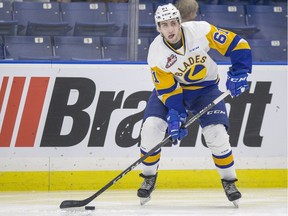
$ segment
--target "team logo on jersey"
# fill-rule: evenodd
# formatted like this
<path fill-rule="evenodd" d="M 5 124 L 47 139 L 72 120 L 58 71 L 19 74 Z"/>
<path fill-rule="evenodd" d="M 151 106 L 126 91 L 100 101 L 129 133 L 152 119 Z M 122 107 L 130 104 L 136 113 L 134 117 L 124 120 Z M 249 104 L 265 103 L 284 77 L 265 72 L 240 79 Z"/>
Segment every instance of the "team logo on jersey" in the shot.
<path fill-rule="evenodd" d="M 177 60 L 177 56 L 175 54 L 171 54 L 170 57 L 167 58 L 167 62 L 165 68 L 168 68 L 172 66 Z"/>
<path fill-rule="evenodd" d="M 195 65 L 191 66 L 189 70 L 185 73 L 184 77 L 185 81 L 189 82 L 193 82 L 198 81 L 204 79 L 207 74 L 207 69 L 204 65 L 198 64 L 199 65 Z"/>

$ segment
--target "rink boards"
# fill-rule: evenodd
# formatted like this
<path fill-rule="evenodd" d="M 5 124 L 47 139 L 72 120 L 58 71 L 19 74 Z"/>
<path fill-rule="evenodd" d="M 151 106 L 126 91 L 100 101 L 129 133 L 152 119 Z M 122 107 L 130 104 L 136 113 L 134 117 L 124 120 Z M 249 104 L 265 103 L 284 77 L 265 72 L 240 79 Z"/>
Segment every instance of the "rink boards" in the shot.
<path fill-rule="evenodd" d="M 0 140 L 0 190 L 61 190 L 96 189 L 101 187 L 138 159 L 140 138 L 139 136 L 143 113 L 150 93 L 153 87 L 148 66 L 143 64 L 93 64 L 89 63 L 69 64 L 37 64 L 33 63 L 21 64 L 7 64 L 0 64 L 0 125 L 1 129 Z M 287 65 L 253 65 L 253 74 L 249 76 L 250 89 L 238 98 L 226 100 L 231 125 L 229 133 L 239 180 L 239 187 L 287 187 Z M 219 174 L 215 171 L 210 151 L 202 140 L 200 126 L 196 123 L 189 128 L 189 136 L 183 140 L 179 146 L 168 145 L 162 148 L 158 187 L 168 188 L 220 187 Z M 128 174 L 111 188 L 137 188 L 141 181 L 138 177 L 141 168 L 137 166 L 135 170 Z M 219 65 L 220 77 L 220 89 L 225 90 L 225 75 L 229 65 Z"/>

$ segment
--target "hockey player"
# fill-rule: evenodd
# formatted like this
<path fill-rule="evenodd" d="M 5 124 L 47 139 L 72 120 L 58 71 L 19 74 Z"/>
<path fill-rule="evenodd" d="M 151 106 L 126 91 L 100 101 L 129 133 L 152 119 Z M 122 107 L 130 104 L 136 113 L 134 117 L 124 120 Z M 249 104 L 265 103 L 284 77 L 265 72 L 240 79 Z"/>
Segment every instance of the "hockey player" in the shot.
<path fill-rule="evenodd" d="M 148 56 L 148 63 L 151 69 L 151 75 L 155 87 L 148 101 L 144 116 L 144 121 L 141 132 L 141 155 L 144 155 L 156 145 L 162 141 L 165 136 L 166 132 L 171 135 L 173 144 L 176 144 L 188 134 L 188 130 L 180 127 L 186 122 L 187 112 L 197 113 L 221 94 L 218 88 L 219 78 L 216 64 L 208 53 L 209 49 L 216 49 L 223 55 L 230 57 L 232 64 L 228 72 L 226 86 L 232 97 L 237 97 L 248 88 L 247 78 L 252 69 L 252 59 L 249 44 L 239 36 L 229 31 L 218 28 L 204 21 L 196 21 L 181 23 L 181 17 L 177 8 L 172 3 L 158 7 L 155 13 L 155 21 L 159 34 L 150 45 Z M 232 150 L 229 141 L 229 135 L 226 131 L 229 125 L 225 102 L 222 101 L 205 114 L 198 119 L 207 145 L 211 151 L 213 160 L 220 175 L 223 187 L 229 201 L 233 202 L 236 207 L 241 195 L 235 185 L 237 179 Z M 144 180 L 137 193 L 140 198 L 140 204 L 143 205 L 150 200 L 152 192 L 155 188 L 161 149 L 158 149 L 142 163 L 142 171 L 140 175 Z"/>

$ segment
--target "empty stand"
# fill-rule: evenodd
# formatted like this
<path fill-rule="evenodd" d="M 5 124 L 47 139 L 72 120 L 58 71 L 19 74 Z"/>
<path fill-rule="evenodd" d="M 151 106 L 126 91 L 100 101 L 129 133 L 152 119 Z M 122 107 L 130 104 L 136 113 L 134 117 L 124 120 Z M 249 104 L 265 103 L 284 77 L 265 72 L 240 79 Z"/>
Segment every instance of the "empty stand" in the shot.
<path fill-rule="evenodd" d="M 30 21 L 47 22 L 60 22 L 61 20 L 59 4 L 56 2 L 47 3 L 35 2 L 15 2 L 17 1 L 13 2 L 13 17 L 15 20 L 19 20 L 19 23 L 26 24 Z"/>
<path fill-rule="evenodd" d="M 68 31 L 72 29 L 68 27 L 68 23 L 61 23 L 61 20 L 59 4 L 56 2 L 47 3 L 35 2 L 13 2 L 13 19 L 18 21 L 18 23 L 20 26 L 18 34 L 21 35 L 41 35 L 42 30 L 42 35 L 46 35 L 50 34 L 55 35 L 63 35 L 64 30 L 62 29 L 66 25 L 65 30 Z"/>
<path fill-rule="evenodd" d="M 145 2 L 147 3 L 143 3 L 139 4 L 139 31 L 138 36 L 141 37 L 154 37 L 158 35 L 158 31 L 157 33 L 154 17 L 154 8 L 153 3 Z"/>
<path fill-rule="evenodd" d="M 4 47 L 2 46 L 4 46 L 2 37 L 0 37 L 0 58 L 1 60 L 4 59 Z"/>
<path fill-rule="evenodd" d="M 245 13 L 244 6 L 242 5 L 216 5 L 202 4 L 200 7 L 201 19 L 210 23 L 217 26 L 236 26 L 234 25 L 245 26 L 246 24 L 245 17 Z"/>
<path fill-rule="evenodd" d="M 274 40 L 287 39 L 287 7 L 280 6 L 264 5 L 248 5 L 246 6 L 247 10 L 247 14 L 248 24 L 253 25 L 254 25 L 261 30 L 257 33 L 253 34 L 253 39 L 263 39 Z"/>
<path fill-rule="evenodd" d="M 5 58 L 8 59 L 19 60 L 23 59 L 32 60 L 50 60 L 55 58 L 53 56 L 51 40 L 49 36 L 44 37 L 24 36 L 4 36 L 4 42 Z"/>
<path fill-rule="evenodd" d="M 259 39 L 255 39 L 253 40 L 248 40 L 249 43 L 252 51 L 253 62 L 287 62 L 287 40 L 271 40 Z"/>
<path fill-rule="evenodd" d="M 113 61 L 127 61 L 128 59 L 128 45 L 127 38 L 125 37 L 103 37 L 103 43 L 104 59 L 109 59 Z"/>
<path fill-rule="evenodd" d="M 31 59 L 48 60 L 52 59 L 71 60 L 96 60 L 129 61 L 128 29 L 129 19 L 129 3 L 101 2 L 71 2 L 67 3 L 30 1 L 23 0 L 23 2 L 0 1 L 0 59 Z M 200 9 L 196 20 L 204 20 L 218 27 L 233 31 L 248 40 L 252 49 L 254 62 L 287 62 L 287 2 L 282 1 L 278 3 L 272 0 L 199 0 Z M 156 29 L 154 18 L 154 13 L 159 5 L 177 2 L 173 0 L 164 0 L 160 2 L 155 0 L 139 0 L 139 24 L 137 61 L 147 61 L 148 50 L 151 41 L 159 34 Z M 211 49 L 208 54 L 217 62 L 230 62 L 230 58 L 223 56 L 215 50 Z"/>
<path fill-rule="evenodd" d="M 107 17 L 106 12 L 105 3 L 101 2 L 97 3 L 79 2 L 72 2 L 70 3 L 61 3 L 61 9 L 63 21 L 67 21 L 73 25 L 77 22 L 89 22 L 102 23 L 106 23 L 107 21 Z"/>
<path fill-rule="evenodd" d="M 18 21 L 0 21 L 0 35 L 17 35 L 18 27 Z"/>
<path fill-rule="evenodd" d="M 140 5 L 142 3 L 155 3 L 163 5 L 165 4 L 172 3 L 172 4 L 176 3 L 176 0 L 139 0 Z"/>
<path fill-rule="evenodd" d="M 0 2 L 0 21 L 10 21 L 12 20 L 12 16 L 11 9 L 10 1 L 4 1 Z"/>
<path fill-rule="evenodd" d="M 12 18 L 11 5 L 10 1 L 4 1 L 0 2 L 0 35 L 17 35 L 18 23 L 17 21 L 13 21 Z"/>
<path fill-rule="evenodd" d="M 247 26 L 246 23 L 245 10 L 244 5 L 217 5 L 201 4 L 200 6 L 200 10 L 201 20 L 206 21 L 218 27 L 232 31 L 241 36 L 246 38 L 258 31 L 256 27 L 255 29 L 255 26 L 251 25 Z"/>
<path fill-rule="evenodd" d="M 154 25 L 155 25 L 154 14 L 154 8 L 152 3 L 142 3 L 140 4 L 139 5 L 139 25 L 145 24 Z"/>
<path fill-rule="evenodd" d="M 29 21 L 27 25 L 26 34 L 26 35 L 37 36 L 62 36 L 67 35 L 68 32 L 72 30 L 73 27 L 69 26 L 69 24 L 65 22 L 53 23 L 45 23 L 31 22 Z"/>
<path fill-rule="evenodd" d="M 70 36 L 56 36 L 55 38 L 54 36 L 55 51 L 55 55 L 59 57 L 60 60 L 101 60 L 102 58 L 102 53 L 100 37 L 90 37 Z"/>
<path fill-rule="evenodd" d="M 80 23 L 76 22 L 74 28 L 74 30 L 73 35 L 76 36 L 108 36 L 114 33 L 118 29 L 115 25 L 114 23 Z"/>
<path fill-rule="evenodd" d="M 108 18 L 109 22 L 114 22 L 118 29 L 118 30 L 114 32 L 111 36 L 118 36 L 116 37 L 126 36 L 127 34 L 127 28 L 126 29 L 125 26 L 127 27 L 128 24 L 129 11 L 128 10 L 128 3 L 117 3 L 109 2 L 108 5 Z"/>
<path fill-rule="evenodd" d="M 138 50 L 137 61 L 141 61 L 146 62 L 147 60 L 148 52 L 150 43 L 149 38 L 145 38 L 147 37 L 143 38 L 139 38 L 138 41 Z"/>
<path fill-rule="evenodd" d="M 110 35 L 117 30 L 114 22 L 108 22 L 105 3 L 103 2 L 96 3 L 80 2 L 74 2 L 70 3 L 61 3 L 61 8 L 63 21 L 67 22 L 74 27 L 74 31 L 73 35 L 78 36 L 99 36 Z"/>

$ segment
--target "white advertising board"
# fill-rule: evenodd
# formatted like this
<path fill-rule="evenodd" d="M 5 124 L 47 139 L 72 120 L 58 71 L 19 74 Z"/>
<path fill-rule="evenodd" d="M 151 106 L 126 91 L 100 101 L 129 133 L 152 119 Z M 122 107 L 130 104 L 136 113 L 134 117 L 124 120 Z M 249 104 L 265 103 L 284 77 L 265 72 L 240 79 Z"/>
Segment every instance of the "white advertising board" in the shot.
<path fill-rule="evenodd" d="M 139 155 L 140 131 L 143 113 L 150 93 L 153 88 L 148 66 L 133 64 L 0 64 L 0 72 L 1 76 L 0 85 L 0 171 L 35 170 L 51 169 L 56 170 L 94 170 L 121 169 L 125 168 L 135 161 Z M 252 73 L 249 77 L 250 89 L 238 98 L 226 100 L 231 125 L 230 138 L 236 162 L 240 168 L 287 168 L 287 67 L 283 65 L 254 65 Z M 166 146 L 162 148 L 161 169 L 194 169 L 213 168 L 210 151 L 201 140 L 201 131 L 196 123 L 190 128 L 189 135 L 179 146 Z M 220 77 L 220 88 L 224 91 L 228 65 L 219 65 Z"/>

